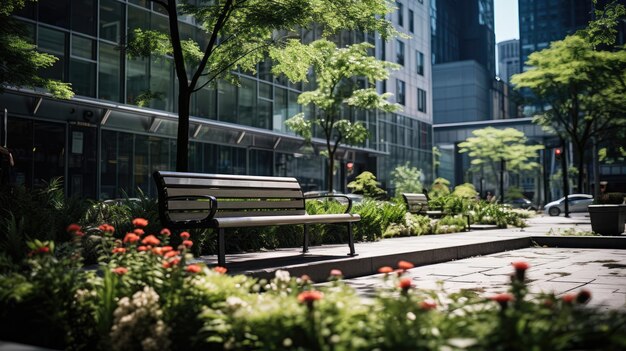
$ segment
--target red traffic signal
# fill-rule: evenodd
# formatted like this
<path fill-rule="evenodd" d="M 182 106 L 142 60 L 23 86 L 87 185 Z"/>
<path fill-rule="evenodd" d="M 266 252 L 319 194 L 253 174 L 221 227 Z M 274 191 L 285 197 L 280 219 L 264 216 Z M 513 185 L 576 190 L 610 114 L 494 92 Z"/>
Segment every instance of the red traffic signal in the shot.
<path fill-rule="evenodd" d="M 554 154 L 557 159 L 561 159 L 560 158 L 563 152 L 562 148 L 557 148 L 554 150 Z"/>
<path fill-rule="evenodd" d="M 353 171 L 354 165 L 354 163 L 352 162 L 348 162 L 347 164 L 346 162 L 346 167 L 349 172 Z"/>

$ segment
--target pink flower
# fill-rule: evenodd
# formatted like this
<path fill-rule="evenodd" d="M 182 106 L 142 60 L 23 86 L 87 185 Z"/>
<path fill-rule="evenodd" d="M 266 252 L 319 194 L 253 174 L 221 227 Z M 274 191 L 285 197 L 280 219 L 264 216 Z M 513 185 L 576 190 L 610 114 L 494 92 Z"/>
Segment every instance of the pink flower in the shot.
<path fill-rule="evenodd" d="M 227 272 L 227 268 L 219 266 L 217 266 L 213 268 L 213 272 L 214 271 L 220 274 L 225 274 Z"/>
<path fill-rule="evenodd" d="M 126 249 L 122 247 L 117 247 L 112 250 L 112 253 L 125 253 L 126 251 Z"/>
<path fill-rule="evenodd" d="M 201 271 L 201 267 L 199 265 L 195 264 L 191 264 L 186 267 L 186 271 L 190 273 L 199 273 Z"/>
<path fill-rule="evenodd" d="M 148 245 L 155 246 L 160 244 L 160 240 L 158 239 L 153 235 L 147 235 L 142 241 L 142 242 L 144 245 Z"/>
<path fill-rule="evenodd" d="M 138 246 L 137 249 L 137 251 L 143 252 L 144 251 L 148 251 L 148 247 L 141 245 L 143 246 Z"/>
<path fill-rule="evenodd" d="M 182 242 L 182 246 L 183 245 L 187 248 L 191 248 L 193 246 L 193 242 L 190 240 L 185 240 Z"/>
<path fill-rule="evenodd" d="M 169 236 L 171 235 L 171 231 L 169 229 L 165 228 L 163 228 L 160 232 L 161 235 L 165 236 Z"/>
<path fill-rule="evenodd" d="M 571 304 L 576 298 L 576 294 L 572 293 L 568 293 L 568 294 L 563 295 L 561 299 L 566 304 Z"/>
<path fill-rule="evenodd" d="M 530 267 L 530 264 L 524 261 L 515 261 L 517 262 L 512 262 L 512 264 L 515 269 L 515 279 L 521 282 L 525 281 L 525 274 L 526 270 Z"/>
<path fill-rule="evenodd" d="M 142 228 L 147 226 L 149 221 L 143 218 L 136 218 L 132 220 L 132 224 L 136 227 L 138 227 Z"/>
<path fill-rule="evenodd" d="M 114 227 L 108 224 L 103 224 L 98 227 L 98 229 L 101 231 L 107 233 L 113 233 L 115 231 Z"/>
<path fill-rule="evenodd" d="M 508 307 L 509 302 L 514 300 L 514 296 L 512 294 L 508 293 L 502 293 L 490 297 L 491 300 L 499 303 L 502 309 L 504 309 Z"/>
<path fill-rule="evenodd" d="M 81 231 L 77 231 L 74 233 L 76 237 L 82 237 L 86 234 L 85 233 Z"/>
<path fill-rule="evenodd" d="M 128 269 L 124 267 L 118 267 L 114 269 L 113 268 L 113 273 L 114 273 L 120 276 L 125 274 L 128 273 Z"/>
<path fill-rule="evenodd" d="M 338 269 L 332 269 L 330 272 L 330 276 L 331 278 L 340 279 L 343 275 L 342 271 Z"/>
<path fill-rule="evenodd" d="M 133 234 L 134 233 L 138 235 L 141 236 L 145 234 L 145 231 L 143 229 L 137 228 L 133 230 Z"/>
<path fill-rule="evenodd" d="M 178 251 L 170 251 L 166 253 L 165 253 L 164 257 L 167 258 L 169 258 L 177 256 L 179 254 Z"/>
<path fill-rule="evenodd" d="M 184 240 L 186 240 L 190 238 L 190 234 L 187 232 L 185 231 L 180 233 L 180 237 Z"/>

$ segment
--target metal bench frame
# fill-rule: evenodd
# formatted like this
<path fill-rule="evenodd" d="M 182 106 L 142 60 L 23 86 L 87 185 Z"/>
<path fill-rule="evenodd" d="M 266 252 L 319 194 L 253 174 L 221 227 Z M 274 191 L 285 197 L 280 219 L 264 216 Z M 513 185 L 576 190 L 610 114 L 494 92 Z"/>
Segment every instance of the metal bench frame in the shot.
<path fill-rule="evenodd" d="M 402 196 L 404 200 L 408 212 L 413 213 L 411 214 L 425 215 L 432 218 L 440 218 L 449 214 L 443 211 L 436 211 L 428 210 L 428 200 L 426 194 L 412 193 L 403 193 Z M 466 217 L 467 223 L 467 230 L 470 230 L 471 223 L 470 214 L 462 214 Z"/>
<path fill-rule="evenodd" d="M 353 202 L 349 197 L 331 194 L 312 197 L 304 196 L 297 179 L 286 177 L 267 177 L 255 176 L 156 171 L 153 174 L 158 193 L 159 215 L 163 226 L 172 229 L 210 228 L 218 230 L 218 265 L 225 266 L 225 228 L 232 228 L 289 225 L 304 225 L 303 253 L 308 252 L 308 243 L 309 239 L 308 224 L 346 224 L 348 231 L 348 243 L 350 251 L 348 255 L 355 256 L 354 242 L 352 224 L 360 220 L 359 214 L 349 214 Z M 349 203 L 343 214 L 330 214 L 310 215 L 306 213 L 305 200 L 324 197 L 345 197 Z"/>

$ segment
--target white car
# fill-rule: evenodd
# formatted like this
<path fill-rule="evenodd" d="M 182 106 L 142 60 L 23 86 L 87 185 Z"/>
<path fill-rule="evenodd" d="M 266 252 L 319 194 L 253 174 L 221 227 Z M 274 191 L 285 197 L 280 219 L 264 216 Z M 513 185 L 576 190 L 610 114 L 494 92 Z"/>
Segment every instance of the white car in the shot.
<path fill-rule="evenodd" d="M 588 206 L 593 203 L 593 196 L 586 194 L 572 194 L 568 196 L 568 200 L 569 212 L 588 212 Z M 557 216 L 565 211 L 565 202 L 564 197 L 560 199 L 549 203 L 544 206 L 544 212 L 552 216 Z"/>

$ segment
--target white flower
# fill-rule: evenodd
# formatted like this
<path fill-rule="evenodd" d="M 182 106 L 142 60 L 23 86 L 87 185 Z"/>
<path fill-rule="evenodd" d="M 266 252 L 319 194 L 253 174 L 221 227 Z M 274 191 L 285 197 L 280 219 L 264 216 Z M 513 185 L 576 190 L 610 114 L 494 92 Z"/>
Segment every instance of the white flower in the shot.
<path fill-rule="evenodd" d="M 416 319 L 416 315 L 412 312 L 408 312 L 406 315 L 407 319 L 413 321 Z"/>
<path fill-rule="evenodd" d="M 289 282 L 290 280 L 290 274 L 288 271 L 282 270 L 277 270 L 275 273 L 275 277 L 277 281 Z"/>

